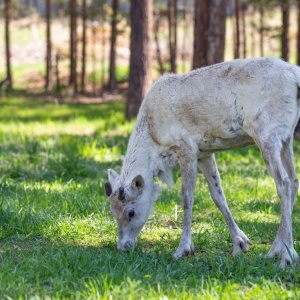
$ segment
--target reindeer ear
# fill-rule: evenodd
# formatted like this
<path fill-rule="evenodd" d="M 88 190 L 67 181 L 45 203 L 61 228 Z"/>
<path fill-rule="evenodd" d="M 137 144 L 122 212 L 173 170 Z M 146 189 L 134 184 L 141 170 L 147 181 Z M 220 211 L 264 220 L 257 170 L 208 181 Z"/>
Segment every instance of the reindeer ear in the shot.
<path fill-rule="evenodd" d="M 115 171 L 111 169 L 108 169 L 108 179 L 110 183 L 114 183 L 119 177 L 118 173 Z"/>
<path fill-rule="evenodd" d="M 131 185 L 131 187 L 133 190 L 137 190 L 140 194 L 143 191 L 145 184 L 143 177 L 141 175 L 137 175 L 137 176 L 133 178 Z"/>

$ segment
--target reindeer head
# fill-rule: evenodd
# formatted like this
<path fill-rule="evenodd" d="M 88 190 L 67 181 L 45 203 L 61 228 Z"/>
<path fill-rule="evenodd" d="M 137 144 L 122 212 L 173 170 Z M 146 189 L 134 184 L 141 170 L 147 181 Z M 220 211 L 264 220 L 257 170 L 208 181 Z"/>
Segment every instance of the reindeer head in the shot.
<path fill-rule="evenodd" d="M 153 176 L 149 176 L 150 180 L 139 175 L 134 176 L 131 180 L 120 181 L 120 176 L 113 170 L 109 169 L 108 174 L 109 182 L 105 182 L 105 192 L 110 200 L 110 207 L 118 225 L 118 232 L 117 249 L 125 251 L 135 247 L 138 235 L 148 218 L 152 210 L 153 204 L 158 196 L 159 188 L 153 181 Z"/>

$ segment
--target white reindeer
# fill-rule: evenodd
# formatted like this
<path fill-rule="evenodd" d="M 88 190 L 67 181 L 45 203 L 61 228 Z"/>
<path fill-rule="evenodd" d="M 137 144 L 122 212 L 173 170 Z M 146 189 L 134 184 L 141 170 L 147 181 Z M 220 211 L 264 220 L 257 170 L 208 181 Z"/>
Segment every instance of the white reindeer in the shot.
<path fill-rule="evenodd" d="M 240 59 L 198 69 L 183 75 L 170 74 L 162 77 L 152 86 L 142 103 L 134 129 L 129 140 L 127 152 L 120 176 L 114 170 L 108 170 L 109 181 L 105 185 L 105 190 L 110 199 L 111 210 L 118 224 L 118 235 L 117 248 L 123 250 L 128 250 L 136 245 L 138 235 L 146 221 L 158 196 L 160 188 L 154 183 L 155 176 L 171 187 L 172 183 L 171 169 L 179 162 L 182 178 L 182 197 L 184 212 L 182 233 L 179 246 L 173 257 L 177 258 L 193 253 L 194 247 L 191 234 L 192 210 L 197 170 L 197 165 L 202 171 L 208 183 L 212 199 L 223 215 L 229 228 L 233 244 L 233 255 L 249 249 L 249 239 L 235 222 L 229 209 L 221 186 L 219 174 L 215 160 L 214 152 L 240 147 L 255 143 L 259 148 L 268 169 L 274 179 L 281 204 L 282 215 L 278 232 L 268 256 L 273 257 L 277 254 L 281 254 L 281 268 L 299 259 L 293 245 L 291 216 L 299 185 L 293 162 L 293 133 L 300 114 L 299 90 L 300 86 L 300 69 L 277 58 L 260 58 L 258 59 Z"/>

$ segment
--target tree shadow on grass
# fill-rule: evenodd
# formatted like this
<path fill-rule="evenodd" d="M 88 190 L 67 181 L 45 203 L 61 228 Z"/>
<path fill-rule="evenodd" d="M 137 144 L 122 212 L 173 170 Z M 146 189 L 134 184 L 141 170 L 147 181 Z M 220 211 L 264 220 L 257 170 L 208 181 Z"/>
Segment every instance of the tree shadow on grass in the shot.
<path fill-rule="evenodd" d="M 67 123 L 79 117 L 90 121 L 97 120 L 107 120 L 105 121 L 113 120 L 116 115 L 118 116 L 118 122 L 125 122 L 124 103 L 120 102 L 116 102 L 97 104 L 90 104 L 90 105 L 66 103 L 54 105 L 53 103 L 39 100 L 28 100 L 24 101 L 19 99 L 8 98 L 5 100 L 0 101 L 0 107 L 2 112 L 0 121 L 4 123 L 11 122 L 31 123 L 36 122 L 45 123 L 49 121 L 56 122 L 62 122 Z"/>
<path fill-rule="evenodd" d="M 48 139 L 33 140 L 20 142 L 11 142 L 0 146 L 0 155 L 4 158 L 0 163 L 0 170 L 6 179 L 11 179 L 19 181 L 43 181 L 52 182 L 58 180 L 62 181 L 92 179 L 98 177 L 108 177 L 106 172 L 108 168 L 120 168 L 122 162 L 121 160 L 127 144 L 128 137 L 121 135 L 99 139 L 95 136 L 90 137 L 82 136 L 64 135 L 54 141 L 51 146 L 47 145 Z M 96 161 L 92 156 L 98 156 Z"/>

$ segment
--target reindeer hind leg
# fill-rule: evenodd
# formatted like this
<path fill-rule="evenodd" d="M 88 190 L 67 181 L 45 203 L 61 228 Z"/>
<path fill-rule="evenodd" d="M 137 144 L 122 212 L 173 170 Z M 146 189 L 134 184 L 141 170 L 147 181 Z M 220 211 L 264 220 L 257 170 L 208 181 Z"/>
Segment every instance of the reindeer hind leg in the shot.
<path fill-rule="evenodd" d="M 268 169 L 274 180 L 276 185 L 277 191 L 281 204 L 281 219 L 278 231 L 272 247 L 268 253 L 268 257 L 273 257 L 277 254 L 281 254 L 281 261 L 280 266 L 283 267 L 290 265 L 294 261 L 298 261 L 298 256 L 294 249 L 292 233 L 292 222 L 291 215 L 292 213 L 293 197 L 295 197 L 296 191 L 295 175 L 291 155 L 291 143 L 287 143 L 277 140 L 273 137 L 273 141 L 266 142 L 259 145 L 264 159 Z"/>

